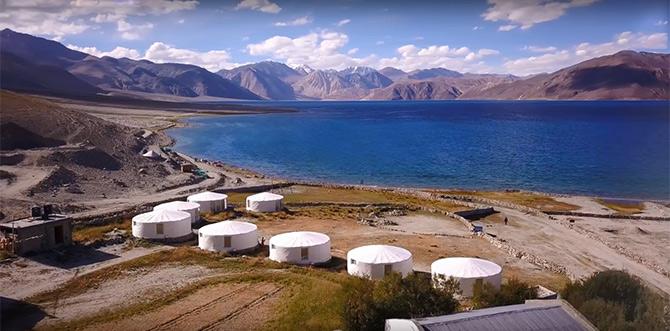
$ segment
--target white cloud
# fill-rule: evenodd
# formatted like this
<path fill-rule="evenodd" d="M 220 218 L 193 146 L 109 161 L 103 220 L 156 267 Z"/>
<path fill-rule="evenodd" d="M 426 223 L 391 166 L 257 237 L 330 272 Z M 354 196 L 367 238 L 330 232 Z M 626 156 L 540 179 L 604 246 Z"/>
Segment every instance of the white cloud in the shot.
<path fill-rule="evenodd" d="M 544 47 L 529 45 L 522 47 L 522 50 L 524 50 L 537 53 L 544 53 L 553 52 L 557 50 L 557 48 L 552 46 Z"/>
<path fill-rule="evenodd" d="M 352 21 L 349 19 L 343 19 L 336 23 L 338 24 L 335 25 L 339 26 L 343 26 L 350 23 Z"/>
<path fill-rule="evenodd" d="M 587 6 L 596 2 L 598 0 L 570 0 L 566 1 L 546 0 L 488 0 L 490 7 L 481 15 L 485 20 L 496 22 L 500 21 L 509 22 L 514 25 L 521 26 L 522 29 L 527 29 L 536 24 L 554 20 L 564 15 L 567 10 L 571 8 Z M 501 31 L 510 31 L 503 29 L 498 29 Z"/>
<path fill-rule="evenodd" d="M 143 56 L 136 50 L 118 46 L 111 51 L 107 52 L 99 50 L 95 47 L 81 47 L 74 45 L 70 44 L 66 46 L 71 49 L 75 50 L 89 54 L 99 57 L 108 56 L 116 58 L 122 58 L 124 57 L 134 59 L 139 59 Z"/>
<path fill-rule="evenodd" d="M 657 26 L 661 26 L 668 25 L 668 20 L 661 20 L 657 21 L 654 25 Z"/>
<path fill-rule="evenodd" d="M 498 30 L 499 31 L 510 31 L 518 27 L 516 26 L 518 25 L 513 25 L 509 24 L 511 25 L 504 25 L 499 27 Z"/>
<path fill-rule="evenodd" d="M 481 27 L 479 26 L 475 26 L 471 29 L 474 31 L 480 30 L 484 28 Z"/>
<path fill-rule="evenodd" d="M 494 69 L 479 60 L 487 57 L 499 54 L 498 50 L 488 49 L 480 49 L 476 51 L 471 50 L 467 47 L 451 47 L 447 45 L 434 45 L 424 48 L 419 48 L 414 45 L 410 44 L 401 46 L 397 50 L 398 56 L 390 58 L 379 59 L 378 67 L 392 66 L 407 71 L 427 68 L 442 67 L 463 72 L 490 72 Z"/>
<path fill-rule="evenodd" d="M 278 13 L 283 9 L 278 5 L 268 0 L 242 0 L 235 8 L 236 10 L 240 10 L 244 9 L 260 11 L 265 13 L 269 13 L 274 14 Z"/>
<path fill-rule="evenodd" d="M 353 48 L 348 51 L 347 52 L 348 55 L 352 55 L 357 53 L 359 50 L 359 48 Z"/>
<path fill-rule="evenodd" d="M 274 23 L 275 26 L 281 26 L 279 27 L 290 26 L 300 26 L 308 24 L 312 22 L 314 20 L 310 17 L 308 16 L 304 16 L 290 21 L 283 21 Z"/>
<path fill-rule="evenodd" d="M 375 44 L 378 45 L 382 45 L 386 42 L 382 40 L 378 40 L 380 41 L 376 41 Z"/>
<path fill-rule="evenodd" d="M 180 19 L 177 21 L 179 24 L 183 24 L 185 21 L 185 19 Z"/>
<path fill-rule="evenodd" d="M 506 61 L 503 65 L 508 72 L 519 75 L 523 75 L 534 74 L 544 72 L 552 72 L 562 68 L 568 66 L 596 57 L 612 54 L 622 50 L 663 50 L 668 48 L 668 37 L 667 33 L 657 33 L 649 34 L 628 32 L 624 32 L 615 36 L 612 41 L 598 44 L 582 43 L 569 49 L 558 50 L 538 56 L 534 56 Z"/>
<path fill-rule="evenodd" d="M 210 71 L 215 72 L 219 70 L 235 67 L 237 64 L 230 62 L 231 56 L 224 50 L 213 50 L 202 52 L 186 49 L 177 48 L 162 42 L 154 42 L 146 51 L 143 58 L 158 63 L 183 63 L 196 65 L 204 68 Z"/>
<path fill-rule="evenodd" d="M 27 33 L 61 39 L 65 36 L 78 34 L 95 27 L 96 24 L 112 23 L 130 16 L 162 15 L 178 11 L 192 9 L 197 6 L 198 1 L 192 0 L 154 0 L 132 1 L 102 0 L 34 0 L 30 1 L 12 0 L 3 0 L 0 15 L 0 28 L 8 28 Z"/>
<path fill-rule="evenodd" d="M 135 40 L 139 39 L 150 30 L 155 26 L 151 23 L 147 23 L 143 24 L 135 25 L 129 23 L 124 20 L 117 21 L 117 31 L 121 33 L 121 38 L 128 40 Z"/>

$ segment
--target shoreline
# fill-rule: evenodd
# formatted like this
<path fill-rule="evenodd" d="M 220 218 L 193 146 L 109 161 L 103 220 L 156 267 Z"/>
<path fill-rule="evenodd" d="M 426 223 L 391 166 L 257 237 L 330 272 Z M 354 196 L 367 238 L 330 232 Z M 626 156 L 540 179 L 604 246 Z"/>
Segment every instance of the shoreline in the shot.
<path fill-rule="evenodd" d="M 424 191 L 450 191 L 495 192 L 517 192 L 562 198 L 584 198 L 605 200 L 608 201 L 638 203 L 651 202 L 665 205 L 670 203 L 670 197 L 665 199 L 638 197 L 623 197 L 562 192 L 543 191 L 537 190 L 511 187 L 499 188 L 482 188 L 452 187 L 437 186 L 433 187 L 421 187 L 387 184 L 361 184 L 333 181 L 316 181 L 299 178 L 285 178 L 269 174 L 255 169 L 233 164 L 228 161 L 216 159 L 210 159 L 198 157 L 182 151 L 177 151 L 194 159 L 198 159 L 207 162 L 221 163 L 227 167 L 237 169 L 245 173 L 251 173 L 257 176 L 277 181 L 297 183 L 306 185 L 329 186 L 356 187 L 365 187 L 383 189 L 404 189 Z M 261 112 L 257 113 L 204 113 L 186 114 L 175 120 L 175 125 L 161 130 L 171 141 L 167 147 L 174 147 L 178 140 L 165 132 L 166 130 L 173 129 L 185 128 L 191 125 L 183 119 L 202 116 L 237 116 L 267 114 L 273 114 L 278 112 Z"/>

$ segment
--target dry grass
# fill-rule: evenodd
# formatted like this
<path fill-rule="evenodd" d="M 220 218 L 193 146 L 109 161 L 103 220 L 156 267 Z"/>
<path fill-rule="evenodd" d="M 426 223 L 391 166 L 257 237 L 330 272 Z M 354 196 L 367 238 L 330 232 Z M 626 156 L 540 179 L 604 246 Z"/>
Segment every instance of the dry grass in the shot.
<path fill-rule="evenodd" d="M 130 218 L 125 220 L 121 220 L 103 225 L 96 226 L 92 226 L 78 225 L 73 229 L 72 238 L 75 242 L 82 243 L 86 243 L 94 241 L 103 239 L 105 234 L 115 229 L 127 230 L 129 234 L 131 230 L 131 222 Z"/>
<path fill-rule="evenodd" d="M 596 199 L 595 201 L 600 204 L 606 207 L 615 211 L 620 214 L 627 215 L 631 215 L 635 214 L 642 213 L 644 209 L 644 203 L 637 201 L 624 201 L 616 200 Z"/>
<path fill-rule="evenodd" d="M 558 201 L 548 196 L 525 192 L 516 191 L 512 192 L 482 191 L 453 190 L 439 191 L 440 194 L 461 195 L 479 197 L 513 203 L 520 205 L 545 211 L 574 211 L 579 209 L 581 207 L 574 205 Z"/>

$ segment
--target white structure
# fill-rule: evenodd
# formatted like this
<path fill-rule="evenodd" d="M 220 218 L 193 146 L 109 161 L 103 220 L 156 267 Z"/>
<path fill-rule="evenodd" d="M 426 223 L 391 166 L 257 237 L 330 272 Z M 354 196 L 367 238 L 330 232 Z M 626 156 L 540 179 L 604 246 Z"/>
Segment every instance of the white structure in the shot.
<path fill-rule="evenodd" d="M 183 211 L 189 213 L 191 217 L 191 223 L 196 223 L 200 218 L 200 205 L 194 202 L 176 201 L 171 202 L 163 203 L 156 206 L 154 208 L 155 211 L 160 210 L 172 210 Z"/>
<path fill-rule="evenodd" d="M 404 277 L 412 272 L 413 266 L 412 254 L 407 250 L 400 247 L 385 245 L 370 245 L 360 247 L 350 250 L 347 254 L 347 269 L 349 274 L 362 277 L 367 277 L 373 279 L 380 279 L 393 272 L 399 273 Z"/>
<path fill-rule="evenodd" d="M 268 192 L 264 192 L 256 194 L 246 197 L 246 210 L 256 212 L 271 212 L 280 211 L 283 207 L 283 196 L 276 194 Z"/>
<path fill-rule="evenodd" d="M 492 285 L 494 288 L 499 289 L 502 281 L 502 268 L 498 265 L 490 261 L 476 258 L 458 257 L 448 258 L 440 259 L 432 263 L 431 268 L 431 273 L 435 282 L 435 285 L 439 286 L 439 281 L 448 279 L 452 277 L 460 283 L 461 296 L 470 297 L 473 295 L 474 284 L 486 282 Z"/>
<path fill-rule="evenodd" d="M 327 262 L 331 259 L 330 244 L 330 238 L 324 234 L 316 232 L 290 232 L 277 235 L 270 238 L 269 243 L 270 247 L 269 252 L 269 258 L 274 261 L 305 265 L 306 264 L 318 264 Z"/>
<path fill-rule="evenodd" d="M 132 219 L 132 233 L 134 237 L 146 239 L 157 239 L 175 241 L 180 241 L 189 239 L 192 235 L 191 222 L 191 215 L 187 212 L 172 210 L 159 210 L 137 215 Z"/>
<path fill-rule="evenodd" d="M 143 154 L 142 155 L 142 156 L 153 159 L 157 159 L 161 158 L 161 155 L 153 150 L 150 150 Z"/>
<path fill-rule="evenodd" d="M 225 194 L 218 193 L 206 191 L 196 194 L 192 195 L 187 198 L 187 201 L 197 203 L 200 205 L 200 213 L 216 213 L 227 209 L 227 200 L 228 196 Z"/>
<path fill-rule="evenodd" d="M 207 225 L 199 229 L 198 235 L 199 239 L 199 247 L 204 250 L 223 252 L 232 252 L 247 251 L 255 249 L 258 245 L 257 226 L 253 223 L 233 221 L 223 221 L 213 224 Z"/>

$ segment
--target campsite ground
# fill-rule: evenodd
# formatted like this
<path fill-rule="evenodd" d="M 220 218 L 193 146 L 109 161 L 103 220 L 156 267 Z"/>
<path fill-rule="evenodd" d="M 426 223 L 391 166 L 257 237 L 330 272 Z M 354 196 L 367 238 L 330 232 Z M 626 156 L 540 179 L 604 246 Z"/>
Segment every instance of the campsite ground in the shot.
<path fill-rule="evenodd" d="M 670 232 L 667 220 L 609 219 L 609 215 L 669 217 L 670 209 L 666 204 L 656 202 L 624 203 L 587 197 L 558 196 L 529 192 L 497 192 L 450 190 L 431 191 L 383 189 L 368 187 L 293 185 L 276 191 L 284 196 L 288 211 L 268 214 L 248 214 L 240 207 L 248 193 L 229 193 L 230 204 L 238 207 L 224 213 L 204 216 L 209 223 L 229 219 L 241 219 L 256 223 L 265 238 L 285 231 L 312 230 L 326 233 L 331 237 L 334 260 L 327 266 L 307 268 L 287 266 L 268 261 L 266 247 L 249 256 L 232 256 L 199 251 L 195 241 L 174 245 L 164 245 L 133 240 L 129 235 L 129 220 L 118 220 L 96 225 L 79 225 L 75 231 L 76 245 L 62 254 L 43 254 L 27 257 L 12 257 L 0 263 L 0 295 L 5 299 L 16 301 L 14 319 L 2 319 L 3 327 L 50 329 L 124 329 L 135 330 L 196 328 L 201 329 L 292 329 L 296 327 L 318 329 L 335 329 L 342 326 L 338 314 L 341 303 L 340 283 L 347 277 L 345 260 L 347 250 L 364 244 L 385 243 L 404 247 L 412 252 L 416 271 L 427 272 L 435 259 L 452 256 L 475 256 L 491 260 L 502 265 L 504 279 L 514 278 L 558 290 L 570 279 L 608 268 L 625 269 L 666 294 L 670 293 L 670 259 L 667 254 Z M 218 163 L 184 157 L 208 172 L 209 178 L 198 182 L 175 182 L 175 186 L 162 190 L 132 189 L 103 197 L 91 194 L 68 195 L 60 191 L 54 196 L 27 196 L 26 189 L 35 184 L 42 168 L 6 166 L 18 175 L 14 181 L 0 180 L 3 209 L 10 202 L 23 209 L 33 203 L 54 202 L 72 205 L 72 215 L 83 219 L 130 210 L 185 196 L 190 192 L 216 188 L 224 191 L 246 187 L 252 191 L 260 185 L 279 182 L 255 173 Z M 62 103 L 63 107 L 155 135 L 154 147 L 171 142 L 160 130 L 174 125 L 189 112 L 90 104 Z M 479 220 L 498 239 L 516 249 L 513 254 L 472 233 L 450 213 L 471 209 L 473 201 L 480 205 L 493 206 L 498 213 Z M 565 267 L 566 274 L 557 273 L 532 262 L 519 252 L 531 254 Z M 542 213 L 530 213 L 527 208 L 546 211 L 591 213 L 593 217 L 561 216 L 551 217 Z M 372 226 L 359 222 L 361 218 L 388 221 Z M 471 202 L 435 196 L 467 196 Z M 40 150 L 24 152 L 30 160 L 31 154 Z"/>

